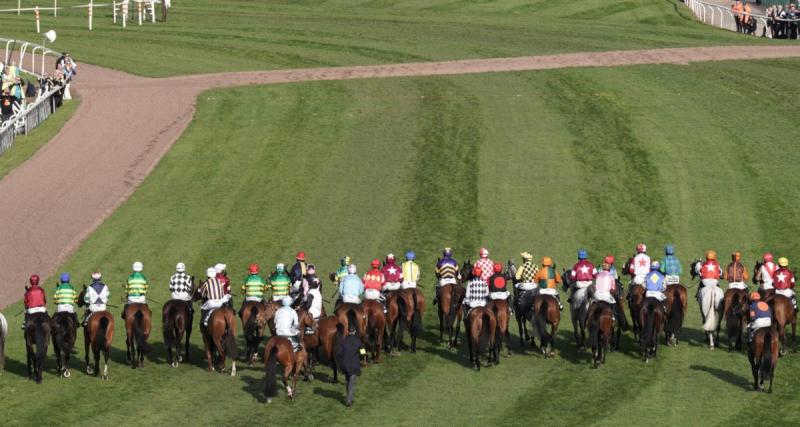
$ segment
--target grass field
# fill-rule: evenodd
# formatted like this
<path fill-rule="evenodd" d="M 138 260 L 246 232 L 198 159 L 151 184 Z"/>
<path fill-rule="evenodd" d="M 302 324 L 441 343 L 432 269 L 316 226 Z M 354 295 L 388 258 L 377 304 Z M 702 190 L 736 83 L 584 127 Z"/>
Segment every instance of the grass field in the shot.
<path fill-rule="evenodd" d="M 313 1 L 194 0 L 175 2 L 167 24 L 133 25 L 124 30 L 112 23 L 111 8 L 95 8 L 94 30 L 89 33 L 86 9 L 63 9 L 55 19 L 49 11 L 42 11 L 42 30 L 54 28 L 59 36 L 52 49 L 71 51 L 78 60 L 148 76 L 243 70 L 445 60 L 623 49 L 734 44 L 779 43 L 710 28 L 693 20 L 690 11 L 677 0 L 631 0 L 610 2 L 601 0 L 434 0 L 347 0 Z M 40 38 L 35 32 L 33 11 L 21 16 L 11 13 L 0 13 L 0 25 L 5 36 L 37 42 Z M 59 6 L 86 4 L 84 0 L 61 0 Z M 22 6 L 52 6 L 51 2 L 26 1 Z M 17 2 L 0 1 L 0 8 L 14 8 Z"/>
<path fill-rule="evenodd" d="M 73 100 L 65 102 L 58 110 L 41 125 L 27 135 L 18 135 L 12 148 L 0 155 L 0 179 L 6 175 L 17 166 L 24 162 L 36 153 L 36 151 L 49 141 L 59 132 L 61 128 L 69 119 L 80 103 L 80 98 L 76 97 Z"/>
<path fill-rule="evenodd" d="M 339 255 L 350 254 L 363 269 L 371 258 L 412 248 L 420 255 L 426 296 L 432 296 L 432 266 L 441 247 L 453 246 L 459 261 L 485 244 L 495 259 L 517 258 L 522 249 L 553 256 L 560 267 L 573 263 L 577 248 L 586 246 L 593 261 L 608 253 L 626 256 L 641 239 L 658 255 L 664 243 L 675 243 L 684 263 L 713 247 L 724 261 L 732 250 L 741 250 L 748 265 L 766 248 L 796 261 L 798 177 L 793 171 L 799 156 L 788 144 L 796 129 L 796 97 L 785 86 L 800 72 L 800 60 L 563 70 L 450 77 L 330 82 L 243 88 L 205 93 L 199 100 L 195 120 L 138 191 L 84 243 L 62 269 L 84 279 L 99 266 L 112 290 L 112 303 L 120 306 L 121 284 L 133 260 L 143 260 L 154 300 L 165 301 L 167 280 L 176 261 L 185 261 L 194 275 L 216 262 L 226 262 L 235 283 L 243 279 L 247 264 L 286 262 L 301 248 L 323 273 L 335 268 Z M 237 378 L 204 372 L 200 358 L 201 336 L 193 336 L 194 365 L 167 368 L 157 320 L 151 340 L 157 347 L 143 371 L 124 367 L 124 344 L 119 321 L 109 383 L 79 373 L 67 381 L 56 378 L 52 358 L 42 387 L 26 382 L 18 303 L 5 311 L 12 325 L 7 372 L 0 380 L 6 425 L 45 423 L 103 425 L 129 422 L 134 415 L 141 423 L 273 424 L 424 425 L 434 424 L 499 425 L 632 425 L 653 424 L 750 425 L 754 416 L 772 425 L 794 424 L 797 410 L 798 355 L 780 359 L 773 396 L 749 392 L 750 370 L 744 354 L 708 350 L 703 346 L 697 305 L 690 301 L 688 322 L 679 348 L 661 348 L 657 362 L 643 365 L 628 333 L 621 352 L 610 356 L 602 370 L 590 369 L 588 355 L 575 353 L 568 313 L 564 311 L 555 360 L 519 354 L 477 374 L 468 368 L 464 351 L 452 352 L 439 345 L 433 312 L 427 313 L 421 349 L 367 369 L 359 382 L 355 408 L 343 407 L 343 386 L 328 383 L 329 370 L 321 368 L 321 381 L 300 385 L 296 401 L 263 402 L 263 368 L 243 369 Z M 763 76 L 756 85 L 742 79 L 747 75 Z"/>

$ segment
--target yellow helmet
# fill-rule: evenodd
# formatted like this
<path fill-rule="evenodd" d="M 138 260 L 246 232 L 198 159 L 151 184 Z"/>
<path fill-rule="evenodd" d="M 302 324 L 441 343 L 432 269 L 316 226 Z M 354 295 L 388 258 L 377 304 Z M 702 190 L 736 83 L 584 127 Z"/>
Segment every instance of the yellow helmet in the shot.
<path fill-rule="evenodd" d="M 532 260 L 533 258 L 533 256 L 528 252 L 522 252 L 521 255 L 524 261 L 525 260 Z"/>
<path fill-rule="evenodd" d="M 542 259 L 542 265 L 545 266 L 552 266 L 553 264 L 553 263 L 552 259 L 548 256 L 544 256 Z"/>
<path fill-rule="evenodd" d="M 709 250 L 706 254 L 706 259 L 709 260 L 716 260 L 716 258 L 717 256 L 715 251 L 713 250 Z"/>
<path fill-rule="evenodd" d="M 785 257 L 780 257 L 778 261 L 778 265 L 781 267 L 787 267 L 789 263 L 788 259 Z"/>

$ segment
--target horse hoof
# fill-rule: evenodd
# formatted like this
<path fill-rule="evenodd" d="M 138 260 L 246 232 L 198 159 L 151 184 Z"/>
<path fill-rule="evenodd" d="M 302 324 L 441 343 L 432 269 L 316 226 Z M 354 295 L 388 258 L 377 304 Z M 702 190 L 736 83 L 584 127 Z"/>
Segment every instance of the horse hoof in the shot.
<path fill-rule="evenodd" d="M 104 381 L 108 381 L 109 380 L 109 376 L 107 375 L 103 375 L 102 378 Z"/>
<path fill-rule="evenodd" d="M 183 362 L 183 357 L 179 355 L 177 357 L 177 362 Z"/>
<path fill-rule="evenodd" d="M 171 365 L 173 368 L 177 368 L 179 366 L 179 362 L 176 360 L 171 363 Z"/>
<path fill-rule="evenodd" d="M 64 370 L 63 373 L 63 377 L 66 378 L 70 378 L 71 376 L 71 372 L 68 370 Z"/>
<path fill-rule="evenodd" d="M 92 368 L 89 366 L 87 366 L 85 371 L 88 375 L 92 375 L 94 372 L 93 368 Z"/>
<path fill-rule="evenodd" d="M 272 402 L 272 398 L 268 398 L 267 400 L 267 404 L 271 404 Z"/>

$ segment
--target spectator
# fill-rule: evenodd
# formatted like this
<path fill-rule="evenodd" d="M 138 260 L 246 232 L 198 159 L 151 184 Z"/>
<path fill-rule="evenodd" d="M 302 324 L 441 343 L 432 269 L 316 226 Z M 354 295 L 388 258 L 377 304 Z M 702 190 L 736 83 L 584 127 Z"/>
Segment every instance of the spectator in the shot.
<path fill-rule="evenodd" d="M 337 349 L 336 356 L 340 367 L 346 378 L 346 407 L 352 406 L 357 378 L 361 373 L 360 357 L 362 344 L 353 324 L 351 324 L 347 336 L 341 340 Z"/>
<path fill-rule="evenodd" d="M 736 31 L 740 33 L 742 32 L 742 14 L 743 8 L 742 4 L 740 0 L 736 0 L 731 7 L 734 17 L 735 21 Z"/>
<path fill-rule="evenodd" d="M 15 101 L 14 97 L 10 93 L 9 89 L 4 89 L 2 92 L 2 96 L 0 96 L 0 121 L 6 121 L 12 117 L 14 113 L 13 109 L 13 105 Z"/>

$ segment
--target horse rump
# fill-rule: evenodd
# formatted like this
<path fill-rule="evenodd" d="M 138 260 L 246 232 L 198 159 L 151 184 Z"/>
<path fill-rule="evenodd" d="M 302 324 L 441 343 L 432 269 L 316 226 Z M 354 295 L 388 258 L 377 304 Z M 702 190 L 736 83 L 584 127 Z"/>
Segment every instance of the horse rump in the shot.
<path fill-rule="evenodd" d="M 250 311 L 248 319 L 244 327 L 245 336 L 248 343 L 258 340 L 258 327 L 257 318 L 259 311 L 257 305 L 250 306 Z"/>
<path fill-rule="evenodd" d="M 226 325 L 224 335 L 222 339 L 222 344 L 224 348 L 226 355 L 234 360 L 234 361 L 238 359 L 238 351 L 235 340 L 235 323 L 228 322 L 228 316 L 224 316 L 226 317 Z M 229 317 L 233 318 L 233 314 Z"/>
<path fill-rule="evenodd" d="M 654 320 L 656 307 L 652 301 L 646 301 L 643 307 L 644 317 L 643 328 L 641 332 L 641 344 L 646 353 L 653 347 L 657 339 L 657 335 L 654 330 L 655 324 Z"/>
<path fill-rule="evenodd" d="M 546 326 L 547 320 L 547 313 L 549 306 L 548 298 L 543 298 L 538 311 L 531 310 L 531 320 L 535 327 L 540 338 L 540 343 L 543 351 L 546 349 L 550 339 Z"/>
<path fill-rule="evenodd" d="M 72 315 L 71 313 L 66 313 L 62 314 L 57 314 L 54 318 L 53 340 L 60 351 L 62 351 L 66 354 L 71 354 L 75 341 L 75 335 L 76 329 L 74 326 Z"/>
<path fill-rule="evenodd" d="M 683 312 L 683 306 L 679 298 L 675 298 L 672 305 L 669 316 L 667 320 L 667 324 L 668 330 L 670 335 L 675 335 L 679 334 L 682 328 Z"/>
<path fill-rule="evenodd" d="M 107 334 L 110 323 L 109 316 L 102 316 L 98 322 L 98 326 L 95 332 L 95 336 L 93 348 L 94 352 L 107 351 L 107 349 L 110 344 L 106 339 Z"/>
<path fill-rule="evenodd" d="M 150 352 L 152 348 L 147 341 L 147 337 L 145 335 L 144 315 L 140 309 L 134 314 L 134 337 L 136 341 L 136 344 L 139 350 L 143 355 Z"/>
<path fill-rule="evenodd" d="M 277 394 L 277 383 L 276 379 L 277 369 L 277 353 L 278 349 L 274 340 L 270 340 L 265 349 L 265 369 L 266 373 L 265 384 L 265 395 L 269 398 L 274 398 Z"/>

